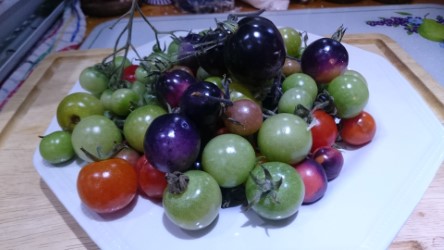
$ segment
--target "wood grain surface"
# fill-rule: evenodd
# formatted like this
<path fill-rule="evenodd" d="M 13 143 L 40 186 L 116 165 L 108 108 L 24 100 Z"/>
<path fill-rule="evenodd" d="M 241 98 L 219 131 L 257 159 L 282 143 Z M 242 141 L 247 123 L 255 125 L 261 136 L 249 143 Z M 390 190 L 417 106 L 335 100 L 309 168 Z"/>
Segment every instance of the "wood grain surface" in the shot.
<path fill-rule="evenodd" d="M 108 49 L 62 52 L 46 57 L 0 114 L 0 249 L 94 249 L 98 248 L 53 194 L 35 170 L 32 162 L 32 158 L 39 141 L 38 137 L 46 130 L 59 102 L 68 92 L 76 81 L 82 69 L 97 62 L 110 53 Z M 392 243 L 389 249 L 444 249 L 444 167 L 442 165 L 427 191 Z M 367 34 L 365 35 L 347 35 L 343 41 L 384 56 L 409 80 L 435 112 L 440 121 L 444 124 L 444 90 L 391 39 L 380 34 Z"/>

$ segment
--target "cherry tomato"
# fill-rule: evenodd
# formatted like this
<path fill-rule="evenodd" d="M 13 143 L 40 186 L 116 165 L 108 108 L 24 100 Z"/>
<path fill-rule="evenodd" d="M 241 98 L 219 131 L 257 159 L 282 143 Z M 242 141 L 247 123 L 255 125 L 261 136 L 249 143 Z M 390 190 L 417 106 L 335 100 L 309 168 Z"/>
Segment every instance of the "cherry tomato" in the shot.
<path fill-rule="evenodd" d="M 202 164 L 203 170 L 211 174 L 221 187 L 235 187 L 245 182 L 254 166 L 255 166 L 256 158 L 255 152 L 249 141 L 243 137 L 235 134 L 223 134 L 212 139 L 205 147 L 202 154 Z"/>
<path fill-rule="evenodd" d="M 131 83 L 132 83 L 137 80 L 136 75 L 136 70 L 137 70 L 139 66 L 133 64 L 125 68 L 123 74 L 123 80 L 125 80 Z"/>
<path fill-rule="evenodd" d="M 137 175 L 133 166 L 125 160 L 117 158 L 89 163 L 80 170 L 77 181 L 77 190 L 81 200 L 88 208 L 98 213 L 111 213 L 124 208 L 133 200 L 136 195 L 137 189 Z"/>
<path fill-rule="evenodd" d="M 136 164 L 136 168 L 138 175 L 138 184 L 140 189 L 147 197 L 155 199 L 162 199 L 164 191 L 167 186 L 167 182 L 165 177 L 165 173 L 162 172 L 153 167 L 147 160 L 145 155 L 142 155 L 138 160 Z"/>
<path fill-rule="evenodd" d="M 42 158 L 52 164 L 57 164 L 65 162 L 71 159 L 75 156 L 75 152 L 73 146 L 72 147 L 71 133 L 67 131 L 55 131 L 43 137 L 39 144 L 39 150 Z"/>
<path fill-rule="evenodd" d="M 189 180 L 185 189 L 179 193 L 172 193 L 168 187 L 165 191 L 162 202 L 166 215 L 173 223 L 181 228 L 188 230 L 196 230 L 204 228 L 210 225 L 217 217 L 222 204 L 222 196 L 220 188 L 214 178 L 209 174 L 200 170 L 187 170 L 184 174 Z"/>
<path fill-rule="evenodd" d="M 338 135 L 338 131 L 336 123 L 333 117 L 326 112 L 322 110 L 317 110 L 312 113 L 313 119 L 313 126 L 311 127 L 311 131 L 313 140 L 311 150 L 313 153 L 317 148 L 327 146 L 331 146 L 335 142 Z"/>
<path fill-rule="evenodd" d="M 369 90 L 367 85 L 362 78 L 360 78 L 354 75 L 340 75 L 332 80 L 327 86 L 327 90 L 333 99 L 337 110 L 337 116 L 341 118 L 350 118 L 355 116 L 364 109 L 368 101 L 369 97 Z"/>
<path fill-rule="evenodd" d="M 299 209 L 303 201 L 305 192 L 305 187 L 302 178 L 294 168 L 287 164 L 279 162 L 266 162 L 261 165 L 255 166 L 245 184 L 246 195 L 249 205 L 260 216 L 267 219 L 274 220 L 285 219 L 295 214 Z"/>
<path fill-rule="evenodd" d="M 364 111 L 363 111 L 356 116 L 352 118 L 346 119 L 342 119 L 340 122 L 340 135 L 343 141 L 351 145 L 358 146 L 368 143 L 372 140 L 376 132 L 376 123 L 372 115 Z"/>
<path fill-rule="evenodd" d="M 289 164 L 294 164 L 304 159 L 308 154 L 312 144 L 312 136 L 307 124 L 303 119 L 298 116 L 291 114 L 281 113 L 272 116 L 266 119 L 259 131 L 257 140 L 260 151 L 269 161 L 274 161 L 283 162 Z"/>
<path fill-rule="evenodd" d="M 234 101 L 232 106 L 230 106 L 226 109 L 225 114 L 224 124 L 229 131 L 235 134 L 242 135 L 242 136 L 251 135 L 255 133 L 259 130 L 261 126 L 263 121 L 263 117 L 262 110 L 259 104 L 249 99 L 239 99 L 241 100 Z"/>
<path fill-rule="evenodd" d="M 108 88 L 109 77 L 102 71 L 101 72 L 100 67 L 96 66 L 91 66 L 82 70 L 82 71 L 79 77 L 79 83 L 82 88 L 95 95 L 97 95 L 101 94 L 104 90 Z"/>

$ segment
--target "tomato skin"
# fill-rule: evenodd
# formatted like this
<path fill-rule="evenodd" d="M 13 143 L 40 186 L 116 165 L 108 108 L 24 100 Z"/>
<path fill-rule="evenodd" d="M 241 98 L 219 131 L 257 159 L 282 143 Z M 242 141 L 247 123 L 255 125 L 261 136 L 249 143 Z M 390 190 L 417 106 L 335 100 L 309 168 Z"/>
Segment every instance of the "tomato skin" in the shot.
<path fill-rule="evenodd" d="M 340 128 L 340 135 L 343 141 L 351 145 L 356 146 L 360 146 L 370 142 L 374 137 L 376 133 L 376 123 L 372 115 L 367 112 L 363 111 L 356 116 L 352 118 L 346 119 L 342 119 L 339 124 Z"/>
<path fill-rule="evenodd" d="M 125 80 L 131 83 L 135 82 L 136 80 L 136 71 L 139 66 L 133 64 L 125 68 L 123 74 L 123 80 Z"/>
<path fill-rule="evenodd" d="M 214 178 L 209 174 L 200 170 L 187 170 L 184 174 L 189 177 L 189 181 L 184 192 L 179 194 L 174 194 L 168 191 L 168 187 L 165 191 L 162 202 L 167 217 L 176 225 L 183 229 L 190 230 L 197 230 L 202 229 L 210 225 L 217 217 L 222 204 L 222 196 L 220 188 Z"/>
<path fill-rule="evenodd" d="M 311 151 L 309 152 L 313 152 L 318 148 L 333 145 L 338 135 L 338 131 L 336 123 L 333 117 L 326 112 L 322 110 L 317 110 L 313 112 L 313 119 L 316 119 L 315 124 L 311 129 L 312 137 L 313 138 L 312 143 Z"/>
<path fill-rule="evenodd" d="M 164 191 L 167 186 L 167 182 L 165 177 L 165 173 L 162 172 L 153 167 L 147 160 L 145 155 L 142 155 L 138 160 L 136 164 L 136 168 L 138 175 L 138 182 L 139 188 L 147 197 L 155 199 L 162 199 Z"/>
<path fill-rule="evenodd" d="M 128 205 L 134 198 L 137 192 L 137 175 L 133 166 L 125 160 L 117 158 L 89 163 L 80 170 L 77 180 L 77 190 L 81 200 L 88 208 L 98 213 L 111 213 L 122 209 Z"/>

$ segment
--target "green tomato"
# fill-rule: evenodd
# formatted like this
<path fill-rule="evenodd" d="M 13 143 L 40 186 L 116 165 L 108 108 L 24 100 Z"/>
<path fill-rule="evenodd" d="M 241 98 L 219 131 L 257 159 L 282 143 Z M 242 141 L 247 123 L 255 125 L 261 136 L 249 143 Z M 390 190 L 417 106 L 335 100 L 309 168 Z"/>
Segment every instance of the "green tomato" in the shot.
<path fill-rule="evenodd" d="M 261 217 L 272 220 L 277 220 L 284 219 L 296 214 L 302 204 L 305 193 L 305 187 L 302 178 L 292 166 L 281 162 L 267 162 L 260 165 L 256 166 L 247 180 L 245 186 L 246 197 L 250 207 Z M 265 171 L 267 171 L 271 175 L 266 176 Z"/>
<path fill-rule="evenodd" d="M 100 100 L 105 110 L 110 111 L 111 111 L 112 107 L 112 95 L 114 91 L 111 89 L 105 89 L 107 90 L 103 91 L 100 97 Z"/>
<path fill-rule="evenodd" d="M 283 94 L 279 100 L 278 105 L 278 112 L 281 113 L 287 113 L 294 114 L 295 112 L 296 107 L 300 104 L 302 105 L 309 110 L 311 109 L 315 100 L 306 90 L 299 88 L 293 88 L 283 93 Z"/>
<path fill-rule="evenodd" d="M 283 28 L 279 28 L 279 30 L 282 36 L 286 48 L 287 54 L 293 57 L 299 57 L 300 48 L 302 43 L 301 35 L 298 31 L 293 28 L 289 27 L 281 27 Z"/>
<path fill-rule="evenodd" d="M 66 131 L 55 131 L 43 137 L 39 144 L 39 150 L 42 158 L 52 164 L 58 164 L 63 163 L 71 159 L 75 156 L 75 152 L 72 145 L 71 137 L 71 133 Z"/>
<path fill-rule="evenodd" d="M 207 172 L 215 178 L 219 186 L 228 188 L 237 186 L 245 182 L 251 170 L 255 165 L 256 159 L 255 152 L 249 141 L 241 136 L 234 134 L 224 134 L 217 136 L 208 142 L 203 151 L 202 156 L 202 169 Z"/>
<path fill-rule="evenodd" d="M 80 84 L 82 88 L 91 93 L 94 95 L 100 95 L 103 91 L 107 89 L 108 87 L 109 78 L 107 77 L 105 73 L 101 72 L 97 67 L 92 66 L 84 69 L 81 73 L 79 77 L 79 84 Z"/>
<path fill-rule="evenodd" d="M 189 170 L 183 174 L 189 178 L 188 183 L 184 191 L 178 194 L 170 192 L 170 188 L 165 189 L 163 196 L 162 203 L 166 216 L 176 225 L 183 229 L 190 230 L 195 230 L 202 229 L 210 225 L 217 217 L 222 204 L 222 196 L 220 188 L 212 176 L 204 171 L 198 170 Z"/>
<path fill-rule="evenodd" d="M 131 65 L 132 64 L 130 60 L 129 59 L 119 55 L 120 56 L 115 56 L 113 62 L 113 64 L 114 68 L 118 68 L 123 66 L 123 68 L 125 68 Z"/>
<path fill-rule="evenodd" d="M 123 129 L 123 133 L 125 138 L 130 146 L 136 150 L 142 153 L 144 151 L 143 146 L 145 134 L 149 126 L 154 119 L 159 116 L 167 113 L 166 110 L 159 106 L 155 105 L 146 105 L 140 107 L 136 109 L 128 115 L 124 123 Z"/>
<path fill-rule="evenodd" d="M 118 144 L 122 143 L 122 137 L 121 132 L 114 122 L 102 115 L 92 115 L 81 120 L 74 129 L 72 133 L 72 144 L 75 151 L 78 156 L 85 161 L 90 162 L 94 160 L 87 156 L 82 150 L 82 148 L 98 159 L 106 159 L 110 157 Z"/>
<path fill-rule="evenodd" d="M 366 84 L 367 84 L 367 82 L 364 76 L 359 72 L 355 70 L 347 69 L 346 69 L 343 74 L 344 75 L 352 75 L 359 78 Z"/>
<path fill-rule="evenodd" d="M 327 86 L 327 90 L 333 99 L 335 106 L 337 110 L 337 116 L 340 118 L 350 118 L 355 116 L 359 114 L 365 107 L 368 101 L 369 97 L 369 91 L 366 83 L 361 79 L 355 76 L 351 75 L 340 75 L 332 80 Z"/>
<path fill-rule="evenodd" d="M 314 79 L 310 76 L 304 73 L 295 73 L 285 78 L 285 79 L 282 84 L 282 91 L 285 92 L 293 88 L 299 88 L 303 89 L 309 93 L 312 97 L 314 99 L 315 99 L 318 93 L 318 87 Z"/>
<path fill-rule="evenodd" d="M 84 118 L 93 115 L 103 115 L 105 110 L 101 102 L 98 98 L 93 95 L 89 93 L 80 92 L 76 92 L 68 95 L 64 97 L 57 107 L 56 116 L 58 123 L 62 129 L 68 131 L 72 131 L 78 122 L 80 122 Z"/>
<path fill-rule="evenodd" d="M 149 82 L 149 73 L 144 67 L 140 66 L 136 68 L 135 74 L 136 80 L 144 84 Z"/>
<path fill-rule="evenodd" d="M 139 96 L 136 92 L 131 89 L 123 88 L 114 91 L 111 97 L 112 101 L 111 102 L 111 111 L 116 114 L 120 116 L 127 116 L 137 105 L 139 101 Z"/>
<path fill-rule="evenodd" d="M 145 103 L 144 97 L 147 91 L 145 84 L 137 80 L 131 84 L 131 90 L 132 90 L 139 96 L 139 100 L 137 104 L 137 106 L 143 106 Z"/>
<path fill-rule="evenodd" d="M 307 124 L 303 119 L 296 115 L 284 113 L 278 114 L 268 118 L 264 121 L 260 130 L 259 131 L 257 140 L 260 152 L 266 157 L 268 161 L 276 161 L 291 164 L 297 163 L 304 159 L 308 154 L 312 145 L 312 136 Z"/>

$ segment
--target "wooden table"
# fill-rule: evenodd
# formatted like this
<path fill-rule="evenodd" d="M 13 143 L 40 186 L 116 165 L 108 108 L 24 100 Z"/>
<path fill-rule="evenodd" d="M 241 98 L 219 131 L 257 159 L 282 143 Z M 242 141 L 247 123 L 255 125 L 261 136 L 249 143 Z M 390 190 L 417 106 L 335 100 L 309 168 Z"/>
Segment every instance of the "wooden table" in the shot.
<path fill-rule="evenodd" d="M 46 129 L 58 103 L 69 90 L 83 68 L 101 60 L 108 50 L 96 50 L 85 52 L 78 51 L 58 53 L 50 56 L 41 63 L 19 91 L 0 114 L 0 249 L 94 249 L 98 248 L 61 204 L 35 170 L 32 161 L 32 156 L 39 142 L 38 136 Z M 389 249 L 444 249 L 444 168 L 442 165 L 435 178 L 412 214 L 391 245 Z M 370 36 L 371 42 L 350 35 L 346 38 L 348 42 L 369 50 L 391 55 L 392 63 L 403 69 L 407 77 L 433 108 L 440 120 L 444 125 L 444 91 L 403 51 L 389 38 L 376 35 Z M 173 6 L 144 6 L 144 11 L 150 15 L 178 14 Z M 290 8 L 299 8 L 341 6 L 323 1 L 316 1 L 308 5 L 292 4 Z M 95 26 L 109 18 L 88 18 L 88 31 Z M 380 3 L 366 0 L 359 4 L 375 5 Z M 413 1 L 422 3 L 426 2 L 441 3 L 441 1 Z M 242 10 L 248 10 L 252 8 L 241 4 Z"/>

